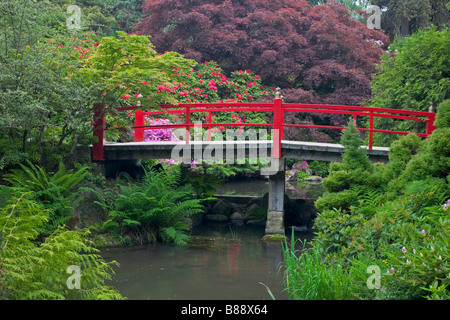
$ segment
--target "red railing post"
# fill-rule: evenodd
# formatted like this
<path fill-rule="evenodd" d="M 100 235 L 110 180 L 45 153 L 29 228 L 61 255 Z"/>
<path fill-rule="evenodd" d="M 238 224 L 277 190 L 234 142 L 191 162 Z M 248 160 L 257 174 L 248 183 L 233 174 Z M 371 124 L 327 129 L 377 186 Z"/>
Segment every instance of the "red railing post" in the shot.
<path fill-rule="evenodd" d="M 186 123 L 186 139 L 185 137 L 186 144 L 189 144 L 190 138 L 190 126 L 191 122 L 190 117 L 191 112 L 190 111 L 190 106 L 186 105 L 185 107 Z"/>
<path fill-rule="evenodd" d="M 212 115 L 210 110 L 208 113 L 208 125 L 209 123 L 208 130 L 208 141 L 211 141 L 211 131 Z"/>
<path fill-rule="evenodd" d="M 97 139 L 97 141 L 93 143 L 92 156 L 92 161 L 104 161 L 104 154 L 105 134 L 104 129 L 105 131 L 106 124 L 104 110 L 105 106 L 102 104 L 94 104 L 93 128 L 93 134 Z"/>
<path fill-rule="evenodd" d="M 434 125 L 435 120 L 436 116 L 436 113 L 434 113 L 434 109 L 433 102 L 430 103 L 429 111 L 430 115 L 427 116 L 426 127 L 426 133 L 427 137 L 432 134 L 432 133 L 436 128 Z"/>
<path fill-rule="evenodd" d="M 137 110 L 135 113 L 135 136 L 134 141 L 136 142 L 140 142 L 144 141 L 144 127 L 143 129 L 144 123 L 144 111 L 142 110 Z"/>
<path fill-rule="evenodd" d="M 284 137 L 283 127 L 284 123 L 284 109 L 282 100 L 281 89 L 277 87 L 275 94 L 274 104 L 273 127 L 274 130 L 272 140 L 273 140 L 272 147 L 272 154 L 274 158 L 279 159 L 281 158 L 281 142 Z"/>
<path fill-rule="evenodd" d="M 371 150 L 372 150 L 373 142 L 373 121 L 374 115 L 373 111 L 370 112 L 369 127 L 369 144 L 368 149 Z"/>

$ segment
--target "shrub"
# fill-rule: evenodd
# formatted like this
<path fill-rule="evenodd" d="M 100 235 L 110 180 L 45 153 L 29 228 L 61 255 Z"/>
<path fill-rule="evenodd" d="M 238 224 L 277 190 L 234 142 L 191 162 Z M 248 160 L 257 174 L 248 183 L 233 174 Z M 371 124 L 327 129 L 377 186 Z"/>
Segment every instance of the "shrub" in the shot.
<path fill-rule="evenodd" d="M 382 64 L 378 67 L 379 71 L 374 77 L 371 83 L 373 94 L 369 107 L 406 109 L 420 111 L 428 111 L 429 102 L 440 103 L 450 98 L 448 87 L 450 83 L 449 68 L 450 54 L 448 48 L 450 44 L 450 32 L 447 27 L 437 31 L 437 26 L 426 30 L 420 30 L 416 33 L 391 44 L 391 53 L 382 56 Z M 397 130 L 415 132 L 423 132 L 423 124 L 407 121 L 397 122 L 393 119 L 377 118 L 373 122 L 375 127 L 380 129 Z M 392 135 L 379 134 L 379 143 L 393 141 Z"/>
<path fill-rule="evenodd" d="M 356 193 L 348 189 L 352 186 L 358 185 L 369 186 L 372 188 L 379 188 L 381 184 L 381 171 L 375 168 L 366 155 L 365 150 L 361 148 L 362 142 L 352 120 L 344 131 L 341 139 L 341 143 L 345 148 L 341 163 L 330 163 L 329 176 L 323 179 L 323 185 L 327 191 L 324 195 L 315 202 L 315 206 L 319 211 L 324 209 L 337 208 L 348 209 L 350 205 L 354 204 L 356 200 Z"/>
<path fill-rule="evenodd" d="M 315 206 L 319 211 L 323 211 L 323 210 L 336 208 L 336 209 L 340 208 L 344 210 L 349 208 L 353 204 L 357 204 L 357 193 L 349 189 L 338 192 L 325 192 L 324 195 L 315 201 Z"/>
<path fill-rule="evenodd" d="M 450 99 L 447 99 L 440 104 L 438 105 L 437 110 L 436 121 L 435 119 L 434 125 L 438 128 L 449 128 L 450 126 Z"/>
<path fill-rule="evenodd" d="M 417 136 L 413 134 L 408 134 L 410 135 L 403 136 L 399 139 L 393 142 L 390 147 L 389 154 L 389 162 L 388 169 L 384 174 L 384 180 L 388 181 L 398 177 L 404 170 L 407 164 L 411 159 L 413 155 L 417 154 L 420 144 L 422 140 Z"/>

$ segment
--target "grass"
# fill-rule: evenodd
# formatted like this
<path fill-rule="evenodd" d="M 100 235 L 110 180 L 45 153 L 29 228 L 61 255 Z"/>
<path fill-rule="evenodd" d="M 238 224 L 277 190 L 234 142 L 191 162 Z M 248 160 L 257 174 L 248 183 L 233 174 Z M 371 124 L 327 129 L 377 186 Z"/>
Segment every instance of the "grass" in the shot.
<path fill-rule="evenodd" d="M 318 245 L 305 250 L 305 243 L 303 243 L 303 248 L 299 253 L 295 248 L 294 233 L 291 239 L 291 244 L 289 245 L 286 239 L 283 245 L 282 243 L 285 271 L 283 281 L 289 299 L 294 300 L 352 300 L 356 298 L 352 293 L 354 290 L 354 283 L 352 283 L 346 271 L 339 265 L 330 266 L 323 261 L 321 248 Z"/>

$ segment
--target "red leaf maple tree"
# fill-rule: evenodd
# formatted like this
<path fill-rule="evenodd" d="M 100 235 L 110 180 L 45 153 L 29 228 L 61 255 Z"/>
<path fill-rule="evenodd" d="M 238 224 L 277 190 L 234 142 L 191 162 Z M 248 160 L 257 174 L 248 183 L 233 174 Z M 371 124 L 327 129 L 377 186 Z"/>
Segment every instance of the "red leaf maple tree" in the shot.
<path fill-rule="evenodd" d="M 262 77 L 264 85 L 282 88 L 285 102 L 361 105 L 371 94 L 370 82 L 382 55 L 389 44 L 389 37 L 382 31 L 369 29 L 366 25 L 353 19 L 347 8 L 340 3 L 331 2 L 313 7 L 305 0 L 195 0 L 191 1 L 175 0 L 147 0 L 143 5 L 143 12 L 149 16 L 141 20 L 134 32 L 140 34 L 151 35 L 153 43 L 160 52 L 175 51 L 199 62 L 214 60 L 227 72 L 240 69 L 250 69 Z M 286 114 L 286 121 L 293 123 L 306 123 L 346 125 L 347 121 L 344 117 L 337 115 L 300 115 Z M 334 133 L 306 130 L 287 130 L 287 138 L 301 139 L 332 140 Z"/>

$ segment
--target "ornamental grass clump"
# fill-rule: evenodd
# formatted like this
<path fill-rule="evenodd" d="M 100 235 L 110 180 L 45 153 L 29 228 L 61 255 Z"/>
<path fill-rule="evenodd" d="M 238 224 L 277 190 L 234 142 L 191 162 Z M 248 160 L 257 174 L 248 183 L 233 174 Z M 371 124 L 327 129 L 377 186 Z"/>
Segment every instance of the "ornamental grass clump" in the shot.
<path fill-rule="evenodd" d="M 294 234 L 292 234 L 291 242 L 290 246 L 286 239 L 283 245 L 284 269 L 285 267 L 283 280 L 289 299 L 296 300 L 348 300 L 355 299 L 355 296 L 351 294 L 356 290 L 347 273 L 341 265 L 332 266 L 325 262 L 323 258 L 323 249 L 319 246 L 315 246 L 306 250 L 303 242 L 303 249 L 300 253 L 295 248 Z"/>

